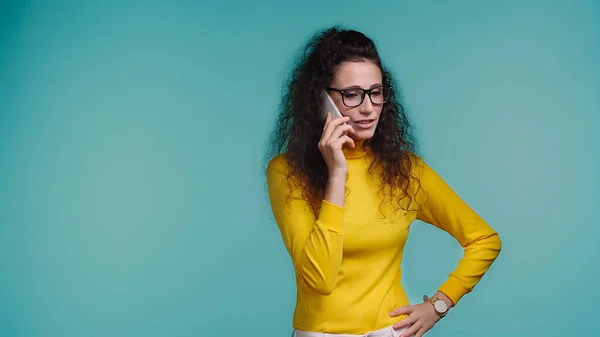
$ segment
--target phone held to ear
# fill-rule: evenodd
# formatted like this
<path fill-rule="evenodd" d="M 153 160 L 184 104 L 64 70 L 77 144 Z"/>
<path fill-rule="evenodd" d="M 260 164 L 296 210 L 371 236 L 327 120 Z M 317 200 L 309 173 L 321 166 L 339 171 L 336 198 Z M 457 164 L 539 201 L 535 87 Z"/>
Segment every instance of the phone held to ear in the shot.
<path fill-rule="evenodd" d="M 322 92 L 322 97 L 323 103 L 322 101 L 323 110 L 322 114 L 324 119 L 326 119 L 328 111 L 332 114 L 333 119 L 342 117 L 342 115 L 338 109 L 334 102 L 327 92 L 324 89 Z"/>

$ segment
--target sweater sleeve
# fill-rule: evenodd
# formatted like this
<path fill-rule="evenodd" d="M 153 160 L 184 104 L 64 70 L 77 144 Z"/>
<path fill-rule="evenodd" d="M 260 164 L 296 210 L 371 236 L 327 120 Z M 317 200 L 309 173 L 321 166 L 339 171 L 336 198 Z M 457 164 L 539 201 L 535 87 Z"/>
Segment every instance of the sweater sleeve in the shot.
<path fill-rule="evenodd" d="M 307 288 L 322 295 L 328 295 L 333 291 L 342 259 L 343 247 L 343 222 L 344 212 L 343 208 L 323 200 L 317 218 L 312 212 L 307 201 L 302 198 L 301 190 L 295 188 L 291 189 L 287 179 L 287 163 L 280 154 L 270 162 L 267 171 L 267 184 L 271 207 L 276 222 L 282 236 L 283 242 L 292 260 L 297 277 L 303 281 Z"/>
<path fill-rule="evenodd" d="M 464 201 L 451 188 L 435 171 L 421 160 L 417 160 L 420 168 L 420 182 L 423 193 L 420 202 L 421 206 L 417 214 L 417 219 L 435 226 L 447 232 L 455 238 L 463 249 L 464 253 L 457 266 L 438 290 L 445 294 L 456 304 L 461 298 L 472 290 L 491 266 L 501 251 L 501 241 L 497 232 L 493 229 Z"/>

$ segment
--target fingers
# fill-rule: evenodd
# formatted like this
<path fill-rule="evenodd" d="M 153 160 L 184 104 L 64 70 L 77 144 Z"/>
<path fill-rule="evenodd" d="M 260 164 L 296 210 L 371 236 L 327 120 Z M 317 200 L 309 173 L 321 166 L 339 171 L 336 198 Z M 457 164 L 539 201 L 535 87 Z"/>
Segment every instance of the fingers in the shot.
<path fill-rule="evenodd" d="M 411 327 L 404 331 L 399 337 L 416 337 L 415 334 L 421 330 L 421 324 L 418 322 L 412 324 Z"/>
<path fill-rule="evenodd" d="M 428 330 L 421 328 L 423 329 L 419 329 L 419 330 L 414 337 L 422 337 L 425 333 Z"/>
<path fill-rule="evenodd" d="M 345 144 L 347 144 L 349 147 L 354 148 L 355 146 L 354 140 L 348 136 L 347 135 L 343 135 L 345 136 L 340 137 L 335 143 L 336 148 L 340 148 Z"/>
<path fill-rule="evenodd" d="M 400 315 L 413 313 L 413 306 L 408 305 L 410 306 L 405 306 L 395 309 L 390 313 L 390 317 L 396 317 Z"/>
<path fill-rule="evenodd" d="M 348 134 L 349 133 L 354 133 L 354 129 L 350 125 L 346 124 L 344 125 L 338 125 L 333 131 L 329 139 L 331 140 L 335 140 L 340 138 L 344 135 Z"/>
<path fill-rule="evenodd" d="M 354 131 L 350 125 L 338 125 L 331 132 L 332 123 L 330 125 L 323 135 L 318 145 L 321 150 L 328 147 L 337 149 L 341 148 L 344 143 L 348 144 L 351 148 L 355 148 L 354 140 L 347 136 L 348 133 L 354 133 Z"/>
<path fill-rule="evenodd" d="M 331 120 L 331 113 L 327 113 L 326 119 L 323 127 L 323 130 L 324 132 L 328 125 L 328 124 Z"/>
<path fill-rule="evenodd" d="M 332 113 L 327 113 L 327 114 L 323 128 L 323 131 L 321 137 L 321 142 L 324 138 L 325 132 L 326 131 L 328 126 L 332 119 L 331 114 Z"/>
<path fill-rule="evenodd" d="M 328 114 L 328 122 L 326 122 L 325 128 L 321 139 L 326 141 L 326 140 L 330 139 L 333 132 L 338 126 L 351 120 L 347 117 L 337 118 L 332 120 L 330 116 L 330 114 Z"/>
<path fill-rule="evenodd" d="M 346 144 L 351 148 L 355 148 L 355 144 L 353 139 L 346 135 L 344 135 L 340 137 L 340 138 L 327 141 L 323 141 L 319 142 L 318 147 L 322 150 L 326 148 L 338 149 L 342 148 L 344 144 Z"/>
<path fill-rule="evenodd" d="M 422 337 L 439 319 L 439 317 L 429 309 L 431 308 L 424 303 L 415 305 L 409 305 L 395 309 L 390 313 L 390 317 L 394 317 L 402 315 L 408 315 L 408 316 L 394 325 L 394 329 L 397 330 L 404 328 L 405 330 L 401 333 L 399 337 Z"/>
<path fill-rule="evenodd" d="M 416 318 L 410 316 L 402 320 L 395 324 L 394 324 L 393 328 L 396 330 L 399 330 L 403 328 L 408 328 L 408 327 L 416 322 Z"/>

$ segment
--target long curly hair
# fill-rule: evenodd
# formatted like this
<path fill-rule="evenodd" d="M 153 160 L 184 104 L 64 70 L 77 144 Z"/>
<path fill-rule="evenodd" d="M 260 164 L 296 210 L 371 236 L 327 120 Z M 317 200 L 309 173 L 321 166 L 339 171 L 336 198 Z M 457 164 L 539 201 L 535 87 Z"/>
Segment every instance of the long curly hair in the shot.
<path fill-rule="evenodd" d="M 320 111 L 322 106 L 320 92 L 330 85 L 339 66 L 342 62 L 371 61 L 379 67 L 383 76 L 383 84 L 392 86 L 393 90 L 388 100 L 384 105 L 373 137 L 364 143 L 373 157 L 369 170 L 372 174 L 376 169 L 383 195 L 390 200 L 394 199 L 395 194 L 401 191 L 401 198 L 397 198 L 398 206 L 405 209 L 410 203 L 412 186 L 411 181 L 418 178 L 412 172 L 413 158 L 412 154 L 416 152 L 416 143 L 411 133 L 411 126 L 401 99 L 399 88 L 390 71 L 384 67 L 378 51 L 373 41 L 362 33 L 354 30 L 348 30 L 335 26 L 315 34 L 298 54 L 293 70 L 285 83 L 285 90 L 280 104 L 278 118 L 270 138 L 269 149 L 265 158 L 267 163 L 279 154 L 286 152 L 289 166 L 288 183 L 293 179 L 302 189 L 302 195 L 310 204 L 316 215 L 327 185 L 328 170 L 323 157 L 317 146 L 325 123 Z M 410 198 L 408 203 L 400 202 L 406 198 Z"/>

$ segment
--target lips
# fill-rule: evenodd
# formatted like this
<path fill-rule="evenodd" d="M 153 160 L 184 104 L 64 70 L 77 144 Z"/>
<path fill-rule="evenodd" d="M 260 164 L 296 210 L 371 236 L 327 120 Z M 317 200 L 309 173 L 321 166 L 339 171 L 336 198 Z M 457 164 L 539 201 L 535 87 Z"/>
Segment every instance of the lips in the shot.
<path fill-rule="evenodd" d="M 367 120 L 363 120 L 355 121 L 354 123 L 357 128 L 362 129 L 367 129 L 371 128 L 374 124 L 375 120 L 373 119 L 365 119 Z"/>

